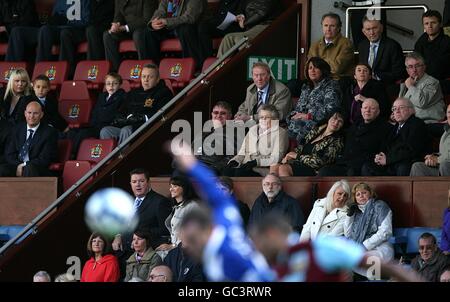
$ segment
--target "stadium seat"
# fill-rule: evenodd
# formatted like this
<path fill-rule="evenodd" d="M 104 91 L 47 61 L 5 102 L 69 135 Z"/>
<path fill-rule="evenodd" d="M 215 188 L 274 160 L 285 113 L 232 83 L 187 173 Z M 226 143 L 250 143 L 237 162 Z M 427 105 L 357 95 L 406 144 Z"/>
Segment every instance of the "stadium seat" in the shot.
<path fill-rule="evenodd" d="M 88 49 L 88 45 L 87 41 L 85 41 L 78 44 L 77 49 L 77 53 L 87 53 Z"/>
<path fill-rule="evenodd" d="M 208 57 L 204 62 L 202 68 L 202 72 L 204 72 L 218 59 L 215 57 Z"/>
<path fill-rule="evenodd" d="M 161 42 L 160 47 L 160 51 L 163 52 L 182 52 L 182 47 L 179 39 L 177 38 L 169 38 L 171 39 L 166 39 Z M 219 47 L 222 40 L 222 38 L 214 38 L 213 41 L 213 49 L 217 50 Z"/>
<path fill-rule="evenodd" d="M 129 39 L 131 40 L 122 40 L 119 45 L 119 53 L 134 52 L 136 52 L 137 51 L 133 40 Z"/>
<path fill-rule="evenodd" d="M 49 78 L 51 85 L 51 89 L 54 90 L 59 89 L 63 82 L 67 80 L 68 70 L 68 63 L 65 61 L 42 61 L 35 64 L 32 77 L 33 81 L 38 75 L 44 74 Z"/>
<path fill-rule="evenodd" d="M 88 84 L 86 82 L 82 81 L 64 81 L 62 84 L 60 92 L 59 101 L 67 100 L 76 101 L 74 100 L 83 101 L 91 101 L 91 99 L 88 88 Z"/>
<path fill-rule="evenodd" d="M 117 145 L 116 139 L 97 139 L 91 138 L 89 139 L 85 139 L 81 142 L 79 150 L 77 156 L 77 161 L 88 161 L 93 164 L 100 162 L 105 156 L 112 152 Z"/>
<path fill-rule="evenodd" d="M 130 81 L 126 80 L 123 80 L 121 87 L 125 92 L 129 92 L 131 89 L 131 85 Z M 136 88 L 135 86 L 134 88 Z"/>
<path fill-rule="evenodd" d="M 17 68 L 21 68 L 28 69 L 28 64 L 25 62 L 5 62 L 1 61 L 0 64 L 0 87 L 6 86 L 7 82 L 8 83 L 11 71 Z"/>
<path fill-rule="evenodd" d="M 142 69 L 142 67 L 146 64 L 153 63 L 153 61 L 151 60 L 123 60 L 120 65 L 118 72 L 121 76 L 123 80 L 128 80 L 130 83 L 130 87 L 133 88 L 140 87 L 141 83 L 140 82 L 140 77 Z"/>
<path fill-rule="evenodd" d="M 70 160 L 65 162 L 63 172 L 63 190 L 66 191 L 88 172 L 93 166 L 92 162 L 86 161 L 74 161 Z"/>
<path fill-rule="evenodd" d="M 194 77 L 195 67 L 195 62 L 193 58 L 166 58 L 161 60 L 159 68 L 160 72 L 160 77 L 165 80 L 167 79 L 170 80 L 171 86 L 175 91 L 180 90 L 186 86 Z"/>
<path fill-rule="evenodd" d="M 76 81 L 86 81 L 88 84 L 88 89 L 99 90 L 100 92 L 104 85 L 104 79 L 106 75 L 110 70 L 111 66 L 111 62 L 104 60 L 84 60 L 86 61 L 81 61 L 77 64 L 73 80 Z"/>
<path fill-rule="evenodd" d="M 2 56 L 6 55 L 8 44 L 6 43 L 0 43 L 0 56 Z"/>
<path fill-rule="evenodd" d="M 8 241 L 15 237 L 23 230 L 24 226 L 20 225 L 8 225 L 6 226 L 0 226 L 0 246 L 1 246 Z M 31 229 L 18 240 L 17 243 L 19 243 L 34 231 Z"/>
<path fill-rule="evenodd" d="M 71 151 L 72 153 L 72 149 L 73 143 L 72 145 L 72 140 L 68 139 L 61 139 L 59 140 L 58 141 L 58 155 L 57 162 L 51 164 L 49 168 L 51 171 L 60 172 L 63 170 L 64 164 L 66 161 L 70 159 Z"/>
<path fill-rule="evenodd" d="M 68 122 L 69 128 L 76 128 L 85 127 L 89 125 L 89 121 L 91 113 L 93 106 L 93 102 L 84 100 L 59 100 L 59 112 L 63 118 Z"/>

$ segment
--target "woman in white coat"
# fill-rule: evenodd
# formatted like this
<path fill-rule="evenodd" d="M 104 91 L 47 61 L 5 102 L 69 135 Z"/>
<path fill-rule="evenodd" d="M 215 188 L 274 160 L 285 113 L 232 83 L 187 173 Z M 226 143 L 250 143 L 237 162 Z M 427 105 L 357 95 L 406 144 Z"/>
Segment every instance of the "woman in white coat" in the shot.
<path fill-rule="evenodd" d="M 394 256 L 394 251 L 392 246 L 388 241 L 392 235 L 392 212 L 388 205 L 383 201 L 378 199 L 376 193 L 370 186 L 365 183 L 358 183 L 352 187 L 352 198 L 353 202 L 348 211 L 348 216 L 345 221 L 344 230 L 345 236 L 363 245 L 370 254 L 378 257 L 385 262 L 392 260 Z"/>
<path fill-rule="evenodd" d="M 350 200 L 350 187 L 347 181 L 343 180 L 335 182 L 327 194 L 326 198 L 319 199 L 315 202 L 312 210 L 302 230 L 300 241 L 315 239 L 319 233 L 334 236 L 340 236 L 344 235 L 344 223 L 347 216 L 346 214 L 347 206 Z"/>

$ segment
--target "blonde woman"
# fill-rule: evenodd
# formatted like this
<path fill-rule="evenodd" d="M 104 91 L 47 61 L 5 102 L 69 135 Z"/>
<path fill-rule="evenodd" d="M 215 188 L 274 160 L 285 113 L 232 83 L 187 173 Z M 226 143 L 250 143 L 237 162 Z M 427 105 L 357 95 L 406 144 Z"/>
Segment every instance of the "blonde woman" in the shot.
<path fill-rule="evenodd" d="M 28 74 L 26 70 L 22 68 L 19 68 L 11 71 L 9 80 L 2 96 L 0 110 L 2 117 L 6 120 L 12 125 L 25 120 L 24 116 L 24 112 L 27 105 L 33 98 L 32 93 L 32 89 L 30 79 Z"/>
<path fill-rule="evenodd" d="M 344 224 L 346 216 L 347 206 L 351 199 L 350 200 L 351 193 L 349 183 L 345 180 L 342 180 L 335 182 L 327 194 L 326 198 L 319 199 L 315 202 L 312 210 L 302 230 L 300 241 L 315 239 L 319 233 L 334 236 L 342 236 L 344 233 Z"/>
<path fill-rule="evenodd" d="M 384 261 L 389 261 L 393 259 L 394 255 L 394 251 L 392 246 L 388 241 L 392 235 L 392 212 L 388 205 L 383 201 L 378 199 L 374 190 L 367 183 L 358 183 L 352 187 L 352 199 L 353 203 L 350 205 L 344 227 L 344 235 L 356 242 L 361 244 L 373 255 L 378 257 Z"/>

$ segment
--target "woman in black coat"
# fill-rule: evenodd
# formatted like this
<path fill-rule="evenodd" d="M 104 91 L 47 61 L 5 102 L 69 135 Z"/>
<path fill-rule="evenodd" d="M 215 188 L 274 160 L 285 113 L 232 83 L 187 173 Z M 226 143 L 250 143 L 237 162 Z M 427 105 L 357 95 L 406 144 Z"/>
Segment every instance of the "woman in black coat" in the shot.
<path fill-rule="evenodd" d="M 1 111 L 2 118 L 9 122 L 9 124 L 14 125 L 25 120 L 24 112 L 29 102 L 33 100 L 31 84 L 29 76 L 26 70 L 21 68 L 19 68 L 11 71 L 8 82 L 5 89 L 0 93 L 1 97 L 0 102 Z"/>

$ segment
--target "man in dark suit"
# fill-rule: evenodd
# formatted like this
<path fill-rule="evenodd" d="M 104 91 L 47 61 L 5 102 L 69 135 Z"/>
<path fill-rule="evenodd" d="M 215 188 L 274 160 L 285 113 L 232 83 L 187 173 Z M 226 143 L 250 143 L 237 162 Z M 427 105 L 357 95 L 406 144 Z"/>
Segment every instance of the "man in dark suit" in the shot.
<path fill-rule="evenodd" d="M 57 149 L 57 133 L 55 129 L 41 122 L 44 114 L 40 103 L 33 101 L 28 104 L 25 111 L 25 115 L 26 123 L 21 123 L 16 126 L 11 134 L 11 138 L 6 148 L 5 155 L 6 163 L 0 166 L 0 176 L 23 176 L 27 177 L 42 176 L 47 176 L 52 175 L 48 169 L 49 164 L 56 159 Z"/>
<path fill-rule="evenodd" d="M 363 102 L 361 110 L 362 118 L 353 123 L 351 127 L 347 129 L 344 149 L 343 154 L 338 156 L 335 164 L 321 168 L 319 171 L 319 176 L 361 176 L 361 166 L 367 161 L 372 159 L 378 151 L 379 147 L 385 139 L 392 127 L 384 118 L 380 116 L 380 107 L 377 101 L 372 98 L 368 98 Z"/>
<path fill-rule="evenodd" d="M 398 98 L 394 103 L 392 109 L 396 123 L 393 129 L 387 136 L 384 143 L 381 147 L 380 152 L 376 154 L 374 159 L 365 163 L 362 168 L 362 176 L 409 176 L 410 172 L 411 166 L 415 161 L 421 161 L 427 153 L 430 142 L 425 123 L 420 119 L 414 116 L 414 106 L 408 99 L 402 98 Z"/>
<path fill-rule="evenodd" d="M 156 249 L 159 245 L 170 242 L 170 235 L 169 231 L 165 225 L 165 221 L 172 209 L 170 201 L 165 197 L 152 190 L 150 186 L 149 172 L 147 170 L 138 168 L 130 171 L 130 182 L 133 193 L 135 196 L 135 208 L 139 221 L 136 229 L 143 230 L 150 232 L 151 236 L 150 242 L 153 249 Z M 117 234 L 112 244 L 113 249 L 118 257 L 121 266 L 124 266 L 127 258 L 132 254 L 131 245 L 133 231 L 128 234 Z"/>
<path fill-rule="evenodd" d="M 138 55 L 139 60 L 149 59 L 151 54 L 149 48 L 152 45 L 149 45 L 146 37 L 146 26 L 158 6 L 158 0 L 115 0 L 114 9 L 115 14 L 110 29 L 103 33 L 103 39 L 105 50 L 106 60 L 112 61 L 112 71 L 117 71 L 121 61 L 121 57 L 119 51 L 119 42 L 126 39 L 133 39 Z"/>
<path fill-rule="evenodd" d="M 392 85 L 398 80 L 405 78 L 404 58 L 401 46 L 398 42 L 390 38 L 382 36 L 383 30 L 383 26 L 379 20 L 370 20 L 365 17 L 363 21 L 363 32 L 367 39 L 366 39 L 359 43 L 358 47 L 359 55 L 359 62 L 367 64 L 372 67 L 373 73 L 373 78 L 380 80 L 386 85 Z"/>

